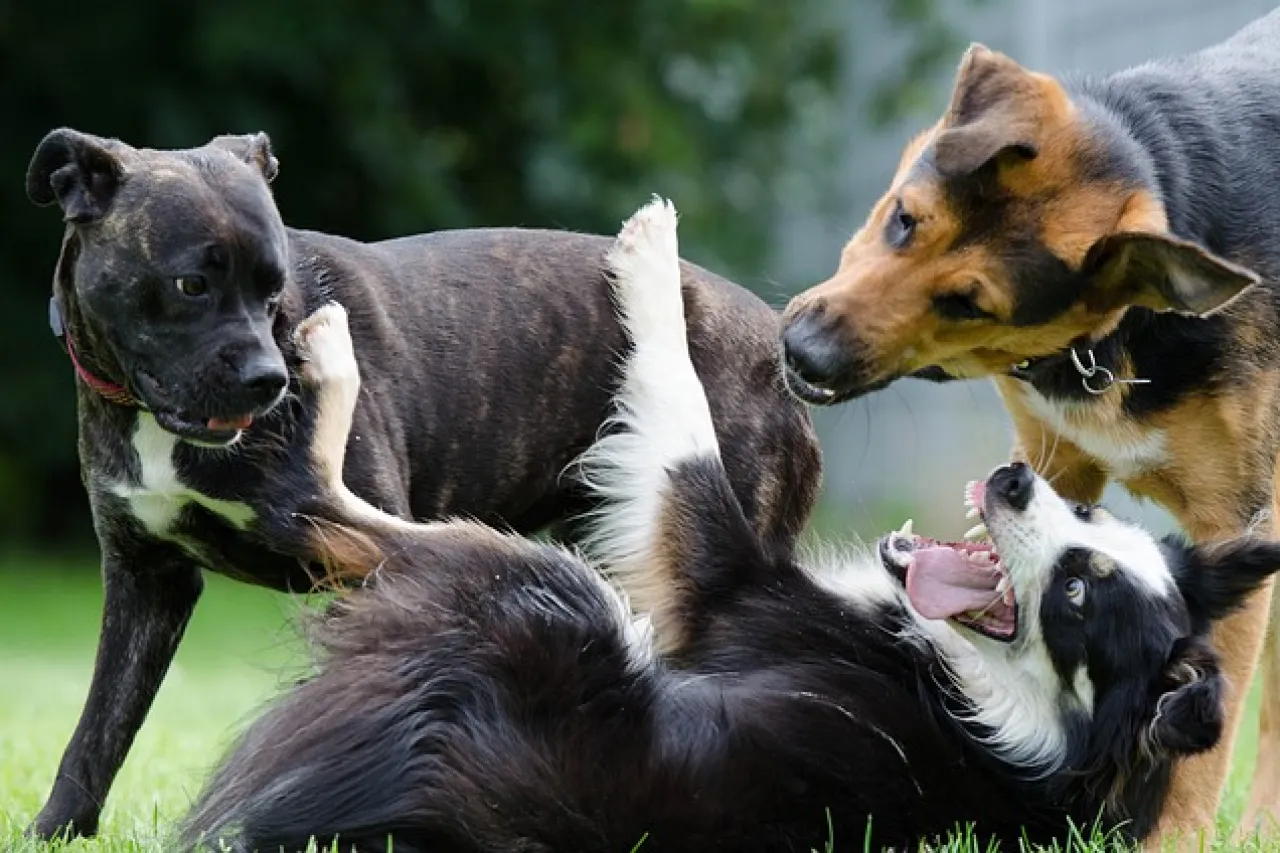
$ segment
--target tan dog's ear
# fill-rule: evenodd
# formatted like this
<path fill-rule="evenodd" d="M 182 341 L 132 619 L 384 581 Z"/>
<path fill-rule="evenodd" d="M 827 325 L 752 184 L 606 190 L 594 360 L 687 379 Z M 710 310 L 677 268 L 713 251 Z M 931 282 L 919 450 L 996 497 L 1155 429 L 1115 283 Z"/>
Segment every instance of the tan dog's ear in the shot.
<path fill-rule="evenodd" d="M 972 44 L 961 61 L 951 99 L 933 142 L 934 165 L 944 177 L 959 177 L 971 174 L 1001 154 L 1012 152 L 1026 159 L 1034 158 L 1038 152 L 1036 137 L 1044 100 L 1044 82 L 1010 58 L 979 44 Z"/>
<path fill-rule="evenodd" d="M 1159 311 L 1169 311 L 1204 316 L 1221 308 L 1261 280 L 1257 273 L 1212 254 L 1196 244 L 1167 234 L 1139 231 L 1123 231 L 1104 236 L 1090 247 L 1083 264 L 1083 272 L 1095 279 L 1097 290 L 1111 306 L 1136 305 Z"/>

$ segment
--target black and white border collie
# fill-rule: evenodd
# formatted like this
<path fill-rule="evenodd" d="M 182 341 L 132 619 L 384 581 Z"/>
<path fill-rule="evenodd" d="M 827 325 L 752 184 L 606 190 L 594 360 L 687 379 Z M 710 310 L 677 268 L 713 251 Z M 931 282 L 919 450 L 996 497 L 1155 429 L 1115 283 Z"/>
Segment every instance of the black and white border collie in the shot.
<path fill-rule="evenodd" d="M 327 305 L 298 330 L 321 415 L 312 461 L 318 480 L 316 543 L 339 574 L 368 579 L 316 621 L 317 670 L 253 722 L 210 780 L 185 822 L 183 845 L 266 851 L 305 849 L 309 838 L 359 851 L 811 851 L 833 838 L 837 849 L 907 847 L 969 825 L 981 837 L 1045 843 L 1096 823 L 1138 839 L 1150 830 L 1165 796 L 1172 761 L 1214 745 L 1222 728 L 1224 685 L 1209 637 L 1210 627 L 1280 566 L 1280 545 L 1247 538 L 1198 549 L 1174 540 L 1161 543 L 1095 507 L 1070 505 L 1022 464 L 1002 467 L 964 495 L 990 535 L 975 543 L 942 543 L 899 530 L 868 551 L 816 569 L 756 539 L 722 467 L 713 422 L 685 340 L 674 209 L 657 199 L 626 223 L 609 258 L 619 313 L 631 339 L 614 426 L 582 459 L 582 478 L 601 498 L 586 557 L 466 522 L 411 524 L 362 503 L 341 482 L 342 455 L 359 381 L 342 309 Z"/>

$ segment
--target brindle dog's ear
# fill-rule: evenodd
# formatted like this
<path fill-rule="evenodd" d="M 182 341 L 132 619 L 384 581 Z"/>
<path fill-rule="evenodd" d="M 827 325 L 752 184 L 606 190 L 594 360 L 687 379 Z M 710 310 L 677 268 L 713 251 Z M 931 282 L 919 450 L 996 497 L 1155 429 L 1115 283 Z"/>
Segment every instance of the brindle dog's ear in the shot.
<path fill-rule="evenodd" d="M 1212 254 L 1195 244 L 1166 234 L 1140 231 L 1127 231 L 1106 235 L 1091 246 L 1084 259 L 1083 272 L 1095 279 L 1099 293 L 1116 306 L 1131 304 L 1158 310 L 1203 316 L 1222 308 L 1246 290 L 1260 281 L 1260 276 L 1248 269 Z"/>
<path fill-rule="evenodd" d="M 1039 84 L 1029 72 L 1009 57 L 975 43 L 966 51 L 960 66 L 950 102 L 940 124 L 940 129 L 933 141 L 933 163 L 944 177 L 960 177 L 971 174 L 1001 155 L 1011 153 L 1024 159 L 1032 159 L 1037 155 L 1036 132 L 1042 92 Z"/>
<path fill-rule="evenodd" d="M 216 137 L 208 144 L 212 146 L 224 149 L 258 169 L 269 184 L 278 175 L 279 163 L 273 153 L 270 140 L 264 131 L 251 134 L 239 135 L 224 135 Z"/>
<path fill-rule="evenodd" d="M 1143 739 L 1144 748 L 1152 755 L 1161 758 L 1193 754 L 1213 748 L 1219 742 L 1224 724 L 1224 682 L 1215 653 L 1203 640 L 1184 638 L 1176 642 L 1160 676 L 1155 707 Z"/>
<path fill-rule="evenodd" d="M 27 194 L 33 203 L 43 206 L 58 202 L 62 207 L 66 221 L 81 224 L 98 220 L 105 214 L 126 172 L 120 156 L 127 149 L 122 143 L 79 132 L 68 128 L 61 128 L 48 133 L 36 148 L 28 169 L 26 179 Z"/>

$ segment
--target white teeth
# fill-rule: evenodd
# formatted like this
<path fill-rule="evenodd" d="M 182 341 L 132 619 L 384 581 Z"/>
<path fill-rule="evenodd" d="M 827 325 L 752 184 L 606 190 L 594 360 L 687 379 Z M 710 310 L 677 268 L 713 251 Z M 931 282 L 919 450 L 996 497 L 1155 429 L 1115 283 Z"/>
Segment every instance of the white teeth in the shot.
<path fill-rule="evenodd" d="M 966 514 L 966 519 L 974 519 L 979 518 L 981 514 L 980 510 L 976 507 L 970 506 Z"/>
<path fill-rule="evenodd" d="M 1004 574 L 997 583 L 996 590 L 997 594 L 1002 595 L 1009 589 L 1011 584 L 1008 576 Z"/>
<path fill-rule="evenodd" d="M 979 523 L 967 531 L 964 535 L 964 539 L 971 541 L 978 541 L 984 538 L 989 534 L 985 524 Z"/>
<path fill-rule="evenodd" d="M 907 519 L 896 533 L 899 535 L 905 537 L 912 535 L 913 527 L 913 519 Z"/>

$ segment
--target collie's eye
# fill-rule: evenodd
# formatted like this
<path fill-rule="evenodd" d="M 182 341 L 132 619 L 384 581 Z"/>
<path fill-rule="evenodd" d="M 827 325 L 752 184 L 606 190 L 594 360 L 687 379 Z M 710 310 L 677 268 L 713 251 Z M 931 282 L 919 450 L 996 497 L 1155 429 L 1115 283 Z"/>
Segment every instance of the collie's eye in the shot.
<path fill-rule="evenodd" d="M 282 298 L 282 294 L 275 294 L 267 299 L 266 304 L 266 310 L 269 317 L 273 317 L 278 312 Z"/>
<path fill-rule="evenodd" d="M 959 292 L 936 295 L 933 299 L 933 310 L 940 316 L 946 319 L 959 321 L 990 318 L 992 314 L 980 308 L 971 294 Z"/>
<path fill-rule="evenodd" d="M 184 276 L 173 279 L 176 289 L 184 296 L 191 297 L 198 297 L 204 295 L 207 291 L 207 284 L 204 278 L 200 276 Z"/>
<path fill-rule="evenodd" d="M 1080 521 L 1088 522 L 1092 520 L 1093 512 L 1093 508 L 1086 504 L 1075 504 L 1073 507 L 1073 513 Z"/>
<path fill-rule="evenodd" d="M 910 241 L 915 231 L 917 224 L 917 219 L 905 209 L 899 199 L 893 212 L 886 223 L 885 230 L 885 240 L 891 247 L 900 249 L 905 247 Z"/>
<path fill-rule="evenodd" d="M 1083 580 L 1078 577 L 1071 577 L 1066 580 L 1064 588 L 1066 594 L 1070 601 L 1077 606 L 1081 605 L 1085 599 L 1086 586 Z"/>

